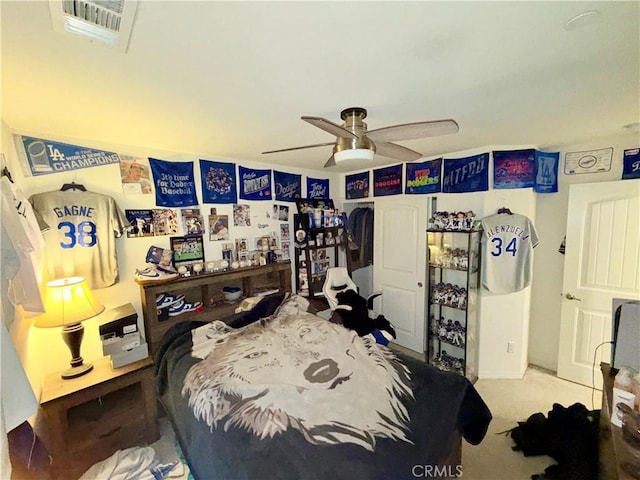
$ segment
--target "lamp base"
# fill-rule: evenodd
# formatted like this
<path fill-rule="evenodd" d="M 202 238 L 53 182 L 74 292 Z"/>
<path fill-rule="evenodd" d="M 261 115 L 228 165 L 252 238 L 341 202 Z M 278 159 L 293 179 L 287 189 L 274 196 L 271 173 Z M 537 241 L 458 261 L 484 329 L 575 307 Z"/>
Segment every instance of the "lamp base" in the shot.
<path fill-rule="evenodd" d="M 79 377 L 85 374 L 90 372 L 93 368 L 92 364 L 83 364 L 82 365 L 70 368 L 64 371 L 61 375 L 62 379 L 71 379 Z"/>

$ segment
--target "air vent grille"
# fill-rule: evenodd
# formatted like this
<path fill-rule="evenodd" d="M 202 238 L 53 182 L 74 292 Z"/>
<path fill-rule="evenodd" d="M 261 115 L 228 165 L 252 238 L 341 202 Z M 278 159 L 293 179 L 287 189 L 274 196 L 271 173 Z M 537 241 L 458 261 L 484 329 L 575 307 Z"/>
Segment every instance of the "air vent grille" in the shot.
<path fill-rule="evenodd" d="M 120 31 L 120 21 L 124 3 L 123 1 L 99 1 L 93 2 L 69 0 L 64 0 L 63 5 L 64 13 L 78 19 L 86 21 L 106 29 L 116 32 Z"/>

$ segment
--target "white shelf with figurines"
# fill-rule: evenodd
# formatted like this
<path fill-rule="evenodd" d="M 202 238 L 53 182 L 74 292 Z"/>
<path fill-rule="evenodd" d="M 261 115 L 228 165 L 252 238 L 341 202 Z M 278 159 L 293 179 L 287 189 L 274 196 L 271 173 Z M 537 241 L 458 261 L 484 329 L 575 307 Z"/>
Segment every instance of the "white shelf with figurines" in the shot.
<path fill-rule="evenodd" d="M 429 318 L 427 357 L 428 363 L 440 369 L 455 372 L 465 376 L 474 382 L 477 378 L 478 328 L 477 302 L 479 282 L 480 240 L 481 234 L 479 225 L 472 211 L 455 213 L 437 212 L 429 221 L 427 233 L 428 246 Z"/>

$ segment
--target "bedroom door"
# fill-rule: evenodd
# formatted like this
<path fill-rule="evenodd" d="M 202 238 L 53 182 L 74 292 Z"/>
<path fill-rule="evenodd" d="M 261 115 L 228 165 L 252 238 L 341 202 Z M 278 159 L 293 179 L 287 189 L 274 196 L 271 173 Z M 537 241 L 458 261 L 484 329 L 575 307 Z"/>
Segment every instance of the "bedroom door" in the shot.
<path fill-rule="evenodd" d="M 422 354 L 425 350 L 426 334 L 426 312 L 425 308 L 426 296 L 426 227 L 428 212 L 428 199 L 424 198 L 400 197 L 375 199 L 373 290 L 383 292 L 374 308 L 380 312 L 394 325 L 397 336 L 395 343 Z"/>
<path fill-rule="evenodd" d="M 640 299 L 640 255 L 638 249 L 640 242 L 640 180 L 626 180 L 621 181 L 571 185 L 569 195 L 566 246 L 564 269 L 558 363 L 558 376 L 590 387 L 595 379 L 596 388 L 602 388 L 602 377 L 594 368 L 599 370 L 600 361 L 610 362 L 611 349 L 609 344 L 597 346 L 612 339 L 612 298 Z"/>

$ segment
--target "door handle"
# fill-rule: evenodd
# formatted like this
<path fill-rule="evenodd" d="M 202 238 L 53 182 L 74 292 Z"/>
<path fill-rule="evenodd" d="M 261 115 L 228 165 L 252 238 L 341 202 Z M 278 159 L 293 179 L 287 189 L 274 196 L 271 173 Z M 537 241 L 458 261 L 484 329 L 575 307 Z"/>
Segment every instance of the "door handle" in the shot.
<path fill-rule="evenodd" d="M 565 296 L 565 298 L 569 300 L 581 301 L 583 300 L 577 297 L 576 297 L 570 293 L 567 293 Z"/>
<path fill-rule="evenodd" d="M 420 288 L 424 287 L 423 286 L 422 282 L 417 282 L 417 286 Z"/>

